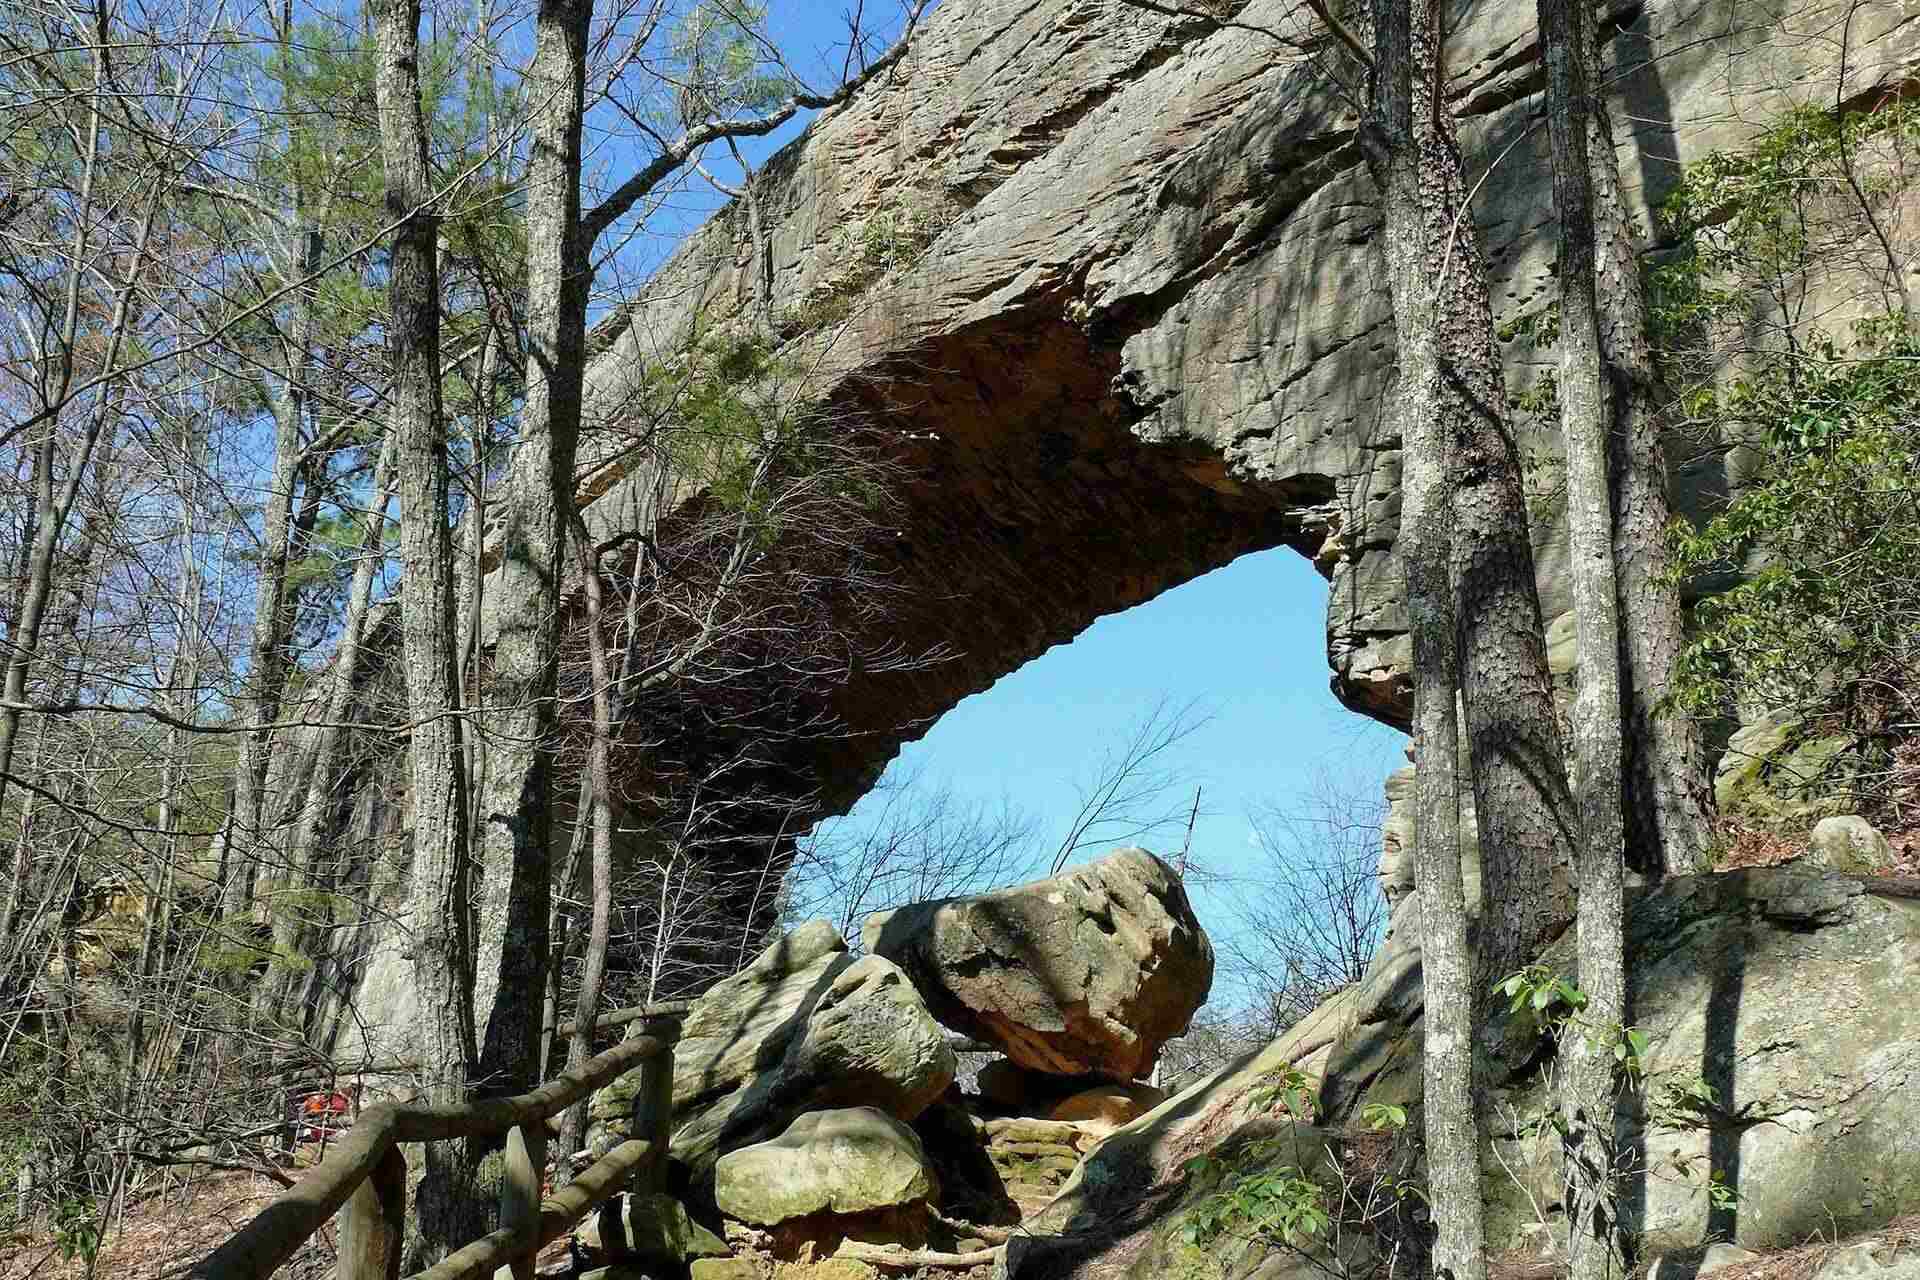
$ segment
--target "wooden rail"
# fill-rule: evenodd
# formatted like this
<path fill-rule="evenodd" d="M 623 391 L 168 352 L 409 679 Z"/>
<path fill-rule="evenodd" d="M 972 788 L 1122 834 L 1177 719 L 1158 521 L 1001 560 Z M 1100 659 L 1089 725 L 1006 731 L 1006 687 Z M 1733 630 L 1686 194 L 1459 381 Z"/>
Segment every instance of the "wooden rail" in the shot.
<path fill-rule="evenodd" d="M 506 1267 L 516 1280 L 530 1280 L 534 1255 L 614 1193 L 631 1187 L 650 1191 L 663 1189 L 671 1124 L 673 1046 L 678 1036 L 677 1009 L 661 1010 L 662 1026 L 623 1042 L 527 1094 L 447 1106 L 378 1104 L 366 1110 L 323 1161 L 188 1273 L 192 1280 L 267 1280 L 337 1213 L 341 1214 L 337 1280 L 398 1280 L 405 1229 L 406 1163 L 399 1144 L 506 1135 L 498 1230 L 457 1251 L 415 1280 L 467 1280 Z M 633 1116 L 634 1138 L 620 1144 L 549 1199 L 541 1201 L 548 1119 L 636 1066 L 643 1068 Z"/>
<path fill-rule="evenodd" d="M 603 1035 L 621 1028 L 634 1021 L 683 1014 L 690 1009 L 692 1001 L 676 1001 L 614 1009 L 599 1015 L 594 1021 L 595 1036 Z M 566 1041 L 574 1034 L 575 1024 L 570 1021 L 557 1025 L 553 1033 L 555 1038 Z"/>

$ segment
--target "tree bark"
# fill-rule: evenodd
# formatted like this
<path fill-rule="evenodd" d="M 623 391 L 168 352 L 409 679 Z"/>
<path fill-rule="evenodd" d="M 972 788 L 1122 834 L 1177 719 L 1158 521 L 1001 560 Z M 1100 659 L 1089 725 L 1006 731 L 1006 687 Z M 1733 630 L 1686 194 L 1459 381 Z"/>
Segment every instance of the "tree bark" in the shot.
<path fill-rule="evenodd" d="M 1402 514 L 1399 547 L 1405 569 L 1415 674 L 1416 854 L 1424 999 L 1423 1119 L 1434 1224 L 1432 1274 L 1452 1280 L 1485 1280 L 1485 1239 L 1479 1176 L 1479 1111 L 1474 1064 L 1474 973 L 1460 856 L 1458 750 L 1459 627 L 1452 580 L 1451 489 L 1458 472 L 1456 425 L 1434 409 L 1451 398 L 1440 315 L 1446 292 L 1429 253 L 1435 214 L 1424 202 L 1430 188 L 1423 124 L 1432 120 L 1431 74 L 1439 54 L 1425 5 L 1416 19 L 1407 0 L 1375 0 L 1370 112 L 1359 137 L 1380 193 L 1386 265 L 1395 321 L 1398 371 L 1393 406 L 1403 441 Z"/>
<path fill-rule="evenodd" d="M 477 922 L 481 943 L 474 994 L 475 1024 L 484 1028 L 479 1067 L 486 1090 L 510 1094 L 535 1084 L 540 1062 L 539 1034 L 549 942 L 553 730 L 561 615 L 561 571 L 581 417 L 589 268 L 580 214 L 580 177 L 586 55 L 592 0 L 542 0 L 536 19 L 536 43 L 527 96 L 534 105 L 527 185 L 528 325 L 527 390 L 515 466 L 535 485 L 530 500 L 504 503 L 499 579 L 488 591 L 500 620 L 485 688 L 484 753 L 488 768 L 480 807 L 479 858 L 484 879 Z"/>
<path fill-rule="evenodd" d="M 464 1100 L 473 1056 L 464 780 L 455 685 L 456 629 L 452 590 L 452 545 L 447 516 L 448 477 L 439 382 L 438 230 L 419 93 L 418 58 L 419 0 L 381 0 L 375 7 L 379 35 L 375 85 L 386 183 L 386 212 L 394 221 L 390 274 L 392 396 L 390 413 L 402 506 L 400 546 L 404 581 L 402 637 L 410 703 L 413 860 L 409 904 L 415 982 L 421 1014 L 416 1048 L 428 1102 L 455 1103 Z M 418 1194 L 420 1230 L 416 1261 L 430 1261 L 461 1241 L 454 1238 L 472 1200 L 471 1188 L 463 1186 L 457 1152 L 447 1143 L 426 1148 L 426 1175 Z"/>
<path fill-rule="evenodd" d="M 1560 1037 L 1564 1060 L 1561 1103 L 1570 1280 L 1606 1280 L 1614 1273 L 1617 1196 L 1613 1044 L 1624 1014 L 1623 921 L 1624 822 L 1622 805 L 1621 642 L 1608 469 L 1612 416 L 1606 396 L 1601 339 L 1596 314 L 1595 237 L 1589 123 L 1595 80 L 1587 32 L 1579 14 L 1586 0 L 1538 0 L 1538 14 L 1547 79 L 1547 121 L 1558 233 L 1560 312 L 1558 396 L 1567 463 L 1567 507 L 1576 627 L 1577 684 L 1572 716 L 1574 773 L 1580 825 L 1576 935 L 1578 978 L 1588 1002 Z"/>
<path fill-rule="evenodd" d="M 1612 126 L 1604 95 L 1595 93 L 1587 117 L 1587 157 L 1593 208 L 1597 326 L 1609 382 L 1612 531 L 1622 650 L 1622 714 L 1625 721 L 1625 808 L 1628 859 L 1640 870 L 1679 876 L 1704 871 L 1713 809 L 1704 742 L 1697 723 L 1682 715 L 1659 715 L 1656 708 L 1669 689 L 1685 637 L 1679 589 L 1671 580 L 1666 531 L 1672 520 L 1666 461 L 1659 430 L 1660 390 L 1648 340 L 1646 303 L 1633 227 L 1625 212 Z M 1589 10 L 1576 8 L 1579 47 L 1589 58 L 1596 47 Z"/>
<path fill-rule="evenodd" d="M 602 999 L 611 922 L 613 807 L 610 763 L 614 695 L 612 671 L 604 631 L 604 592 L 588 532 L 576 513 L 573 532 L 577 562 L 588 598 L 586 623 L 593 688 L 593 721 L 587 780 L 591 798 L 591 903 L 590 928 L 568 1050 L 566 1070 L 580 1069 L 592 1056 L 595 1021 Z M 565 1112 L 557 1146 L 560 1168 L 566 1168 L 568 1158 L 580 1148 L 586 1121 L 586 1103 L 578 1103 Z"/>
<path fill-rule="evenodd" d="M 1483 872 L 1477 989 L 1483 995 L 1497 978 L 1529 961 L 1572 920 L 1569 868 L 1576 822 L 1566 782 L 1564 754 L 1548 665 L 1518 454 L 1511 435 L 1502 363 L 1494 339 L 1487 269 L 1468 201 L 1453 119 L 1439 93 L 1439 36 L 1416 14 L 1413 107 L 1426 266 L 1436 283 L 1435 325 L 1441 375 L 1429 408 L 1450 438 L 1453 457 L 1451 572 L 1459 632 L 1462 691 Z"/>

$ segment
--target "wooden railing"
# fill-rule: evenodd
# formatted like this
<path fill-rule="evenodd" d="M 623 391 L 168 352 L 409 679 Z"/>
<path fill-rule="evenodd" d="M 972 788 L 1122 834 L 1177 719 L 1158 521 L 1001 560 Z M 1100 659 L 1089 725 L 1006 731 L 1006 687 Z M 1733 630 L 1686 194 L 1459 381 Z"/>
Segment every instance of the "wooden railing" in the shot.
<path fill-rule="evenodd" d="M 381 1103 L 367 1109 L 318 1165 L 188 1273 L 192 1280 L 264 1280 L 285 1263 L 335 1215 L 340 1214 L 337 1280 L 398 1280 L 405 1230 L 407 1165 L 400 1144 L 505 1135 L 498 1230 L 460 1249 L 412 1280 L 467 1280 L 507 1268 L 515 1280 L 531 1280 L 534 1256 L 619 1190 L 663 1190 L 671 1126 L 673 1054 L 684 1003 L 647 1008 L 645 1034 L 628 1039 L 529 1093 L 445 1107 Z M 541 1195 L 549 1119 L 636 1066 L 643 1068 L 634 1107 L 632 1135 L 543 1202 Z"/>

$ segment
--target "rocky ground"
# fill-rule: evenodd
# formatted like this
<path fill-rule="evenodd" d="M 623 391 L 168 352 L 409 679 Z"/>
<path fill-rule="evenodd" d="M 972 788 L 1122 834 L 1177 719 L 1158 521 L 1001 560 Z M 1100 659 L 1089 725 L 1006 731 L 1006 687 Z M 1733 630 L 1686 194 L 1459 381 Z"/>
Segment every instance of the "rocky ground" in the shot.
<path fill-rule="evenodd" d="M 1399 930 L 1364 979 L 1264 1048 L 1169 1098 L 1135 1078 L 1206 997 L 1212 952 L 1174 876 L 1152 854 L 1128 849 L 1049 881 L 916 907 L 867 930 L 874 952 L 857 958 L 824 922 L 802 926 L 693 1005 L 676 1059 L 672 1194 L 619 1197 L 542 1259 L 542 1273 L 620 1280 L 869 1280 L 906 1275 L 1016 1280 L 1388 1280 L 1423 1238 L 1420 1201 L 1394 1190 L 1417 1176 L 1421 1013 L 1418 940 Z M 1645 1042 L 1642 1084 L 1624 1108 L 1620 1140 L 1636 1159 L 1626 1209 L 1657 1280 L 1920 1280 L 1920 888 L 1898 870 L 1902 851 L 1856 817 L 1835 815 L 1800 837 L 1774 836 L 1767 861 L 1634 890 L 1629 910 L 1630 1000 Z M 1542 1121 L 1554 1104 L 1553 1042 L 1536 1027 L 1510 1036 L 1482 1173 L 1497 1280 L 1547 1280 L 1561 1233 L 1557 1145 Z M 100 1259 L 101 1275 L 158 1278 L 247 1217 L 279 1189 L 269 1178 L 223 1174 L 138 1202 Z M 85 1274 L 48 1233 L 19 1235 L 0 1246 L 0 1280 Z M 1267 1188 L 1292 1178 L 1331 1218 L 1286 1246 L 1264 1201 L 1247 1210 L 1247 1187 Z M 634 1084 L 621 1080 L 594 1098 L 591 1144 L 602 1148 L 627 1133 Z M 962 1087 L 955 1080 L 955 1034 L 998 1053 Z M 330 1264 L 324 1235 L 288 1274 L 319 1276 Z M 1564 940 L 1541 961 L 1578 979 Z"/>
<path fill-rule="evenodd" d="M 114 1280 L 157 1280 L 172 1275 L 225 1235 L 239 1228 L 283 1191 L 282 1183 L 263 1174 L 225 1172 L 199 1175 L 183 1183 L 156 1188 L 132 1202 L 119 1229 L 110 1232 L 96 1259 L 94 1274 Z M 0 1280 L 85 1280 L 89 1273 L 85 1258 L 63 1250 L 61 1238 L 41 1224 L 31 1229 L 0 1235 Z M 288 1280 L 316 1280 L 331 1275 L 334 1262 L 334 1228 L 328 1227 L 278 1274 Z"/>
<path fill-rule="evenodd" d="M 686 1227 L 687 1211 L 659 1196 L 616 1203 L 575 1237 L 584 1264 L 616 1267 L 604 1280 L 685 1267 L 698 1280 L 846 1280 L 931 1266 L 949 1275 L 992 1266 L 1009 1236 L 1052 1201 L 1085 1157 L 1109 1135 L 1164 1101 L 1164 1094 L 1137 1079 L 1205 1001 L 1214 968 L 1211 947 L 1170 867 L 1144 850 L 1122 850 L 1056 877 L 991 893 L 921 904 L 869 921 L 860 958 L 825 921 L 803 925 L 694 1003 L 675 1057 L 674 1189 L 701 1226 Z M 601 1149 L 629 1134 L 636 1077 L 617 1082 L 594 1097 L 590 1144 Z M 965 1089 L 957 1083 L 956 1043 L 995 1051 Z"/>

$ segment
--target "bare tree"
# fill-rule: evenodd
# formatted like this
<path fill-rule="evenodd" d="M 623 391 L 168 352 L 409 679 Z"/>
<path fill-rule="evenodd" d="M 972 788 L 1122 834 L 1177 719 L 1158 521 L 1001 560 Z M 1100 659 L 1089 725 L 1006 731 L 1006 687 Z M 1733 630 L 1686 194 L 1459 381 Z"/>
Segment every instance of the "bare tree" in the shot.
<path fill-rule="evenodd" d="M 1562 1037 L 1570 1060 L 1563 1077 L 1561 1098 L 1570 1273 L 1574 1280 L 1607 1280 L 1617 1260 L 1615 1038 L 1600 1029 L 1621 1026 L 1625 1012 L 1623 875 L 1624 857 L 1621 627 L 1608 462 L 1612 424 L 1596 305 L 1594 198 L 1589 147 L 1600 141 L 1589 128 L 1596 90 L 1592 35 L 1585 5 L 1571 0 L 1539 0 L 1540 35 L 1547 72 L 1547 116 L 1559 252 L 1560 305 L 1558 394 L 1568 471 L 1567 517 L 1573 570 L 1578 682 L 1572 716 L 1573 771 L 1579 803 L 1577 962 L 1594 1034 Z"/>
<path fill-rule="evenodd" d="M 651 158 L 588 210 L 580 197 L 580 143 L 585 105 L 592 0 L 544 0 L 536 22 L 534 143 L 529 173 L 529 394 L 523 417 L 520 468 L 534 479 L 528 497 L 504 512 L 502 565 L 507 577 L 493 591 L 502 619 L 494 654 L 483 800 L 482 892 L 475 998 L 476 1021 L 485 1026 L 481 1068 L 491 1083 L 503 1089 L 526 1087 L 535 1068 L 549 916 L 548 814 L 551 810 L 552 733 L 560 627 L 560 565 L 573 496 L 574 460 L 580 444 L 586 319 L 595 245 L 614 225 L 718 142 L 768 134 L 801 111 L 836 105 L 900 58 L 926 0 L 907 5 L 903 34 L 888 52 L 861 68 L 850 60 L 869 38 L 858 15 L 848 36 L 849 59 L 837 84 L 825 92 L 810 90 L 760 31 L 754 14 L 723 3 L 691 14 L 692 29 L 680 32 L 688 79 L 675 87 L 680 131 L 671 136 L 654 129 L 641 112 L 627 111 L 656 149 Z M 651 0 L 638 19 L 633 49 L 643 48 L 671 13 L 664 0 Z M 743 51 L 750 66 L 771 65 L 774 75 L 740 76 L 740 58 L 708 58 L 728 45 Z M 769 86 L 794 86 L 791 93 L 768 93 Z"/>
<path fill-rule="evenodd" d="M 1162 697 L 1130 726 L 1124 739 L 1106 751 L 1077 789 L 1080 803 L 1050 861 L 1049 874 L 1057 874 L 1076 854 L 1093 847 L 1108 847 L 1136 842 L 1150 835 L 1179 827 L 1188 818 L 1183 775 L 1169 766 L 1168 757 L 1179 744 L 1206 724 L 1208 716 L 1196 700 L 1178 704 Z"/>
<path fill-rule="evenodd" d="M 857 940 L 861 922 L 870 914 L 918 902 L 995 888 L 1023 880 L 1043 870 L 1033 820 L 1007 804 L 970 803 L 920 773 L 889 773 L 869 793 L 858 815 L 821 822 L 799 845 L 788 878 L 791 886 L 790 915 L 797 919 L 828 918 L 846 937 Z"/>
<path fill-rule="evenodd" d="M 1224 977 L 1242 990 L 1241 1003 L 1271 1039 L 1364 975 L 1383 935 L 1388 916 L 1379 885 L 1378 866 L 1386 806 L 1377 779 L 1369 775 L 1321 769 L 1303 791 L 1284 807 L 1272 805 L 1250 815 L 1259 859 L 1232 888 L 1232 925 L 1219 945 Z"/>

